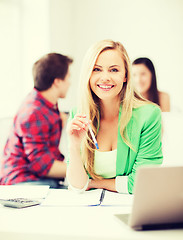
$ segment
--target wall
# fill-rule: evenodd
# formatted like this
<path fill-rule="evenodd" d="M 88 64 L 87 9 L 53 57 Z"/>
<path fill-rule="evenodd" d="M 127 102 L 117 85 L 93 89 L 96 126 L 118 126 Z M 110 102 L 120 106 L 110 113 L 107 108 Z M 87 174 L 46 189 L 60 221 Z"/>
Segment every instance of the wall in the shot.
<path fill-rule="evenodd" d="M 46 53 L 50 51 L 50 35 L 49 0 L 29 1 L 31 0 L 0 0 L 0 27 L 1 31 L 0 46 L 0 87 L 0 117 L 6 117 L 13 116 L 16 112 L 23 99 L 32 88 L 33 87 L 32 72 L 32 66 L 34 62 Z"/>
<path fill-rule="evenodd" d="M 49 8 L 50 8 L 49 4 L 49 0 L 41 0 L 35 1 L 25 0 L 21 0 L 21 69 L 22 76 L 21 89 L 24 97 L 28 93 L 33 86 L 32 71 L 32 66 L 34 62 L 38 60 L 42 56 L 50 51 L 50 27 Z"/>
<path fill-rule="evenodd" d="M 79 78 L 75 76 L 77 71 L 72 72 L 72 70 L 76 63 L 75 54 L 75 36 L 73 36 L 73 30 L 75 26 L 74 25 L 75 20 L 73 12 L 74 12 L 74 4 L 73 6 L 74 1 L 70 0 L 66 1 L 67 0 L 50 0 L 50 51 L 52 52 L 56 52 L 64 54 L 69 56 L 74 59 L 74 61 L 70 70 L 71 72 L 71 81 L 72 83 L 67 95 L 67 99 L 60 99 L 59 106 L 59 108 L 63 111 L 69 111 L 70 108 L 74 105 L 75 99 L 75 88 L 74 90 L 75 83 L 78 79 Z"/>
<path fill-rule="evenodd" d="M 31 90 L 33 83 L 31 72 L 32 64 L 39 58 L 46 53 L 51 52 L 58 52 L 69 55 L 75 59 L 71 69 L 71 86 L 66 99 L 60 101 L 60 108 L 67 111 L 75 104 L 77 97 L 77 89 L 80 70 L 82 60 L 86 51 L 91 44 L 102 39 L 109 38 L 120 41 L 124 44 L 132 61 L 139 56 L 146 56 L 152 59 L 156 68 L 159 89 L 168 92 L 171 97 L 171 101 L 174 109 L 183 110 L 182 102 L 183 102 L 182 88 L 183 84 L 183 73 L 181 69 L 183 65 L 182 51 L 183 33 L 183 0 L 177 0 L 76 0 L 39 0 L 35 1 L 25 0 L 0 0 L 0 27 L 1 31 L 0 46 L 0 63 L 1 67 L 0 76 L 0 112 L 1 116 L 5 116 L 14 115 L 20 103 L 27 93 Z"/>
<path fill-rule="evenodd" d="M 20 53 L 21 49 L 20 40 L 20 6 L 18 1 L 5 1 L 0 0 L 0 29 L 1 33 L 0 42 L 0 117 L 5 116 L 9 116 L 14 110 L 14 106 L 12 103 L 15 99 L 18 103 L 20 100 L 20 75 L 21 77 L 20 68 Z M 18 84 L 19 88 L 16 88 Z"/>
<path fill-rule="evenodd" d="M 183 86 L 183 74 L 182 70 L 183 62 L 182 54 L 183 50 L 182 44 L 183 40 L 183 14 L 183 1 L 179 0 L 127 0 L 129 1 L 121 0 L 80 0 L 76 1 L 72 1 L 72 19 L 74 19 L 72 26 L 73 31 L 71 36 L 75 50 L 74 55 L 76 62 L 74 69 L 74 76 L 78 78 L 78 74 L 84 54 L 89 46 L 93 43 L 99 40 L 109 38 L 122 42 L 126 48 L 132 61 L 136 58 L 142 56 L 146 56 L 153 60 L 156 69 L 158 81 L 158 86 L 160 90 L 168 92 L 171 98 L 172 109 L 177 110 L 183 110 L 182 104 L 183 100 L 182 88 Z M 74 79 L 72 88 L 76 89 L 77 83 L 76 79 Z"/>

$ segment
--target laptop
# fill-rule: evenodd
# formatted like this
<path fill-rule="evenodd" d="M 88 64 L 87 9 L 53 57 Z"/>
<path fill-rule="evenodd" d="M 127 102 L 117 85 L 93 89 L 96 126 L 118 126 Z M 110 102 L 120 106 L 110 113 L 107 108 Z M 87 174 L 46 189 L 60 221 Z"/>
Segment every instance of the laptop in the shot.
<path fill-rule="evenodd" d="M 183 228 L 183 166 L 168 167 L 162 166 L 157 167 L 140 167 L 137 171 L 136 179 L 134 189 L 134 197 L 131 214 L 130 215 L 124 214 L 119 214 L 115 215 L 117 218 L 126 223 L 135 230 L 145 230 L 162 229 L 166 229 Z"/>

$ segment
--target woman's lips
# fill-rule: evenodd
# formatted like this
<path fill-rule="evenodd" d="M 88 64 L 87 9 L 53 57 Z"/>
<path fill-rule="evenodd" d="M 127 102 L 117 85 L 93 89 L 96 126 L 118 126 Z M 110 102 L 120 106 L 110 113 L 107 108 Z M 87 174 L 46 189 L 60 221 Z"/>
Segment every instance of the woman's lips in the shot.
<path fill-rule="evenodd" d="M 97 84 L 97 86 L 101 89 L 105 91 L 109 91 L 115 86 L 113 85 L 109 85 L 101 84 Z"/>

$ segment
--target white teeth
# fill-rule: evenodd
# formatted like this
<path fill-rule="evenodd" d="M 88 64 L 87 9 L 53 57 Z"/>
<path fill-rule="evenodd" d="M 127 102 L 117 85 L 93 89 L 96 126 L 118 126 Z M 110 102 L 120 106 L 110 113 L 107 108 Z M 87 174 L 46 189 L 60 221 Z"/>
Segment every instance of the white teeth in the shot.
<path fill-rule="evenodd" d="M 100 88 L 107 89 L 111 89 L 113 87 L 111 86 L 103 86 L 99 85 Z"/>

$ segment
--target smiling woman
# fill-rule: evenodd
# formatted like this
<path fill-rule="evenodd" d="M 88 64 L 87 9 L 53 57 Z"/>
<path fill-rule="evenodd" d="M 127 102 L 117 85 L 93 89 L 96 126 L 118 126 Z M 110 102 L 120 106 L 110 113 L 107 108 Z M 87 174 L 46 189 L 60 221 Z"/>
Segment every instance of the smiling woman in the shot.
<path fill-rule="evenodd" d="M 80 101 L 78 107 L 72 110 L 70 116 L 70 120 L 67 130 L 70 143 L 69 146 L 69 154 L 67 171 L 67 175 L 70 188 L 80 192 L 94 188 L 101 188 L 122 193 L 133 193 L 134 180 L 137 168 L 144 165 L 162 164 L 161 135 L 161 112 L 158 106 L 147 101 L 138 95 L 133 89 L 131 78 L 131 64 L 127 52 L 121 43 L 110 40 L 103 40 L 93 45 L 88 51 L 83 62 L 83 67 L 81 72 L 80 87 Z M 100 149 L 96 151 L 90 132 L 87 125 L 90 124 L 97 140 Z"/>
<path fill-rule="evenodd" d="M 100 99 L 103 98 L 109 98 L 109 94 L 110 94 L 113 101 L 119 101 L 119 96 L 118 96 L 123 86 L 123 82 L 126 82 L 125 72 L 125 68 L 123 60 L 117 50 L 107 50 L 103 52 L 102 52 L 98 58 L 94 67 L 90 80 L 90 85 L 92 90 Z M 116 63 L 112 65 L 111 64 L 111 63 Z M 108 94 L 105 93 L 108 92 Z"/>

